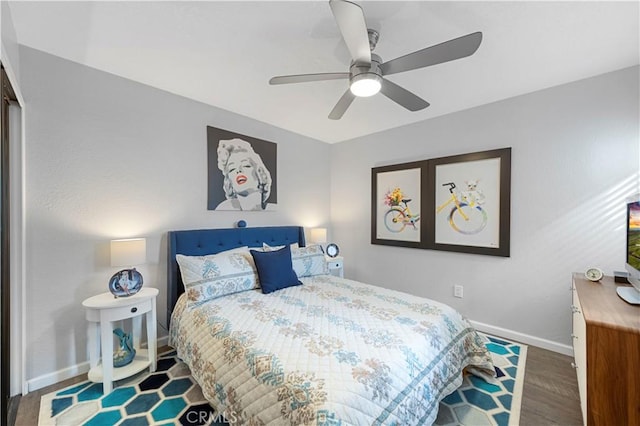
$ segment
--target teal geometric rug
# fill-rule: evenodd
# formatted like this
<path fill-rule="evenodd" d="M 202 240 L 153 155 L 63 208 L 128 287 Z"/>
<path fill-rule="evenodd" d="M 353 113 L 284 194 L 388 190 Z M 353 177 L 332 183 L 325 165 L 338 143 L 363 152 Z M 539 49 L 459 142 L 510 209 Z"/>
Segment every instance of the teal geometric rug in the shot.
<path fill-rule="evenodd" d="M 222 416 L 218 416 L 209 405 L 195 381 L 191 376 L 189 368 L 177 358 L 175 350 L 158 356 L 156 372 L 150 374 L 144 371 L 132 377 L 114 383 L 114 390 L 104 397 L 102 384 L 86 381 L 42 396 L 41 401 L 38 425 L 58 425 L 73 426 L 77 425 L 100 426 L 114 425 L 131 426 L 154 425 L 210 425 L 224 424 Z"/>
<path fill-rule="evenodd" d="M 151 374 L 144 372 L 114 384 L 114 389 L 108 396 L 103 396 L 101 383 L 84 382 L 44 395 L 41 399 L 38 425 L 136 426 L 151 425 L 228 425 L 223 416 L 212 409 L 205 399 L 199 387 L 191 376 L 188 367 L 177 358 L 173 351 L 159 356 L 157 364 L 157 371 Z M 445 398 L 440 405 L 436 425 L 444 426 L 461 425 L 515 425 L 519 423 L 519 419 L 527 346 L 488 336 L 490 342 L 486 345 L 492 354 L 498 378 L 492 384 L 474 376 L 465 374 L 463 384 L 453 393 Z"/>
<path fill-rule="evenodd" d="M 488 383 L 482 379 L 469 374 L 465 374 L 464 381 L 458 389 L 441 401 L 437 418 L 434 424 L 439 426 L 470 425 L 476 426 L 491 425 L 505 426 L 519 424 L 526 360 L 527 346 L 484 334 L 490 340 L 486 345 L 491 354 L 496 372 L 496 378 L 492 383 Z"/>

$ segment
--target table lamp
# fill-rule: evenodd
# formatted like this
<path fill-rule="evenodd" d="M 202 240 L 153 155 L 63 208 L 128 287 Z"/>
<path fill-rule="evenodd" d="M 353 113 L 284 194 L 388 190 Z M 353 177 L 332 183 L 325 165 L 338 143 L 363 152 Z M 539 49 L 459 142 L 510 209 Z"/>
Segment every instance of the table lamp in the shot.
<path fill-rule="evenodd" d="M 125 297 L 130 296 L 136 293 L 142 288 L 143 282 L 143 277 L 133 266 L 146 263 L 146 238 L 135 238 L 133 239 L 127 239 L 111 240 L 111 266 L 117 267 L 124 266 L 130 267 L 127 269 L 122 269 L 112 276 L 109 282 L 109 289 L 115 297 Z"/>
<path fill-rule="evenodd" d="M 310 242 L 312 243 L 319 244 L 322 249 L 322 244 L 327 242 L 327 229 L 325 228 L 312 228 L 310 234 Z"/>

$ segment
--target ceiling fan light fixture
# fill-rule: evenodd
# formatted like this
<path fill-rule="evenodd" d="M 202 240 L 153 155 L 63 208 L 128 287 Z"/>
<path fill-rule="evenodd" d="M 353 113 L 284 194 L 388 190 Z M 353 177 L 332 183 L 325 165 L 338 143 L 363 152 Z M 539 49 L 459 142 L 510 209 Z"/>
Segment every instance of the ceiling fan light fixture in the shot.
<path fill-rule="evenodd" d="M 363 74 L 355 76 L 351 79 L 350 90 L 352 94 L 358 97 L 368 97 L 372 96 L 376 94 L 380 91 L 381 87 L 381 77 L 375 74 L 371 73 Z"/>
<path fill-rule="evenodd" d="M 415 94 L 387 79 L 389 75 L 415 70 L 464 58 L 474 54 L 482 41 L 482 32 L 475 32 L 412 52 L 385 62 L 377 54 L 373 53 L 379 38 L 379 33 L 375 30 L 368 28 L 362 7 L 351 0 L 330 0 L 329 5 L 351 58 L 348 74 L 339 72 L 278 76 L 271 79 L 268 84 L 283 84 L 342 79 L 349 79 L 349 88 L 345 91 L 327 117 L 333 120 L 340 120 L 356 97 L 370 97 L 380 92 L 387 98 L 409 111 L 418 111 L 428 107 L 429 103 Z"/>

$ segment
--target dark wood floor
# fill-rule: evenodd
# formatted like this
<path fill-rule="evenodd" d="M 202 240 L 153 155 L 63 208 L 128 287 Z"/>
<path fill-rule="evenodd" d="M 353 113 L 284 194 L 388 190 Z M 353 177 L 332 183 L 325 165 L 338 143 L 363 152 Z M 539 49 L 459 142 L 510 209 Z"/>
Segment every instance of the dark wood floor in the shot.
<path fill-rule="evenodd" d="M 40 398 L 46 394 L 82 381 L 87 380 L 87 374 L 84 374 L 47 387 L 31 392 L 26 395 L 21 397 L 15 421 L 15 426 L 34 426 L 38 424 L 39 411 L 40 407 Z"/>
<path fill-rule="evenodd" d="M 582 425 L 582 419 L 576 373 L 571 364 L 574 358 L 532 346 L 528 345 L 520 422 L 521 426 L 559 425 L 566 426 Z"/>
<path fill-rule="evenodd" d="M 520 426 L 537 426 L 546 425 L 577 426 L 582 424 L 576 374 L 571 365 L 573 358 L 529 345 L 526 363 L 520 422 Z M 28 394 L 20 399 L 15 425 L 20 426 L 32 426 L 37 425 L 38 419 L 40 397 L 57 389 L 65 387 L 87 379 L 85 374 Z"/>

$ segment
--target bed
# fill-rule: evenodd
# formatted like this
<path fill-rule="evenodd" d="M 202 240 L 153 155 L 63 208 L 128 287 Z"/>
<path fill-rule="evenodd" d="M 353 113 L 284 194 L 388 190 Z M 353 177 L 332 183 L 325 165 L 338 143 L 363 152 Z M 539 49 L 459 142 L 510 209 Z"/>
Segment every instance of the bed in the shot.
<path fill-rule="evenodd" d="M 436 418 L 439 401 L 461 385 L 463 370 L 488 378 L 495 374 L 491 359 L 482 338 L 461 314 L 446 305 L 431 300 L 314 271 L 299 279 L 300 284 L 265 294 L 259 289 L 250 288 L 195 303 L 191 298 L 192 283 L 188 285 L 186 294 L 182 274 L 189 274 L 175 258 L 194 260 L 202 256 L 225 252 L 213 259 L 238 258 L 232 249 L 249 247 L 284 246 L 296 263 L 295 253 L 312 253 L 312 247 L 305 247 L 303 227 L 286 226 L 209 230 L 173 231 L 168 233 L 168 316 L 170 320 L 170 343 L 188 366 L 209 402 L 233 424 L 266 425 L 292 424 L 343 425 L 379 424 L 412 425 L 432 424 Z M 290 249 L 291 244 L 299 246 L 298 250 Z"/>

